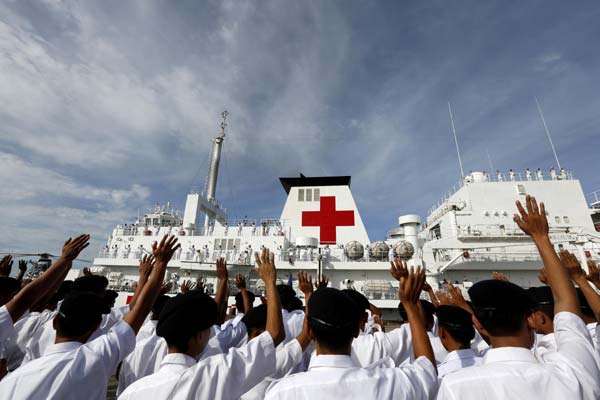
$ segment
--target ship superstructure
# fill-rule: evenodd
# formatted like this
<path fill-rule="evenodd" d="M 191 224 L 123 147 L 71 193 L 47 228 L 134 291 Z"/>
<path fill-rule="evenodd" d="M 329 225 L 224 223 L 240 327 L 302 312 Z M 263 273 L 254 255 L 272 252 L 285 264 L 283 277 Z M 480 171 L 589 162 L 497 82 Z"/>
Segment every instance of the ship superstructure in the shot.
<path fill-rule="evenodd" d="M 351 176 L 321 177 L 289 177 L 279 178 L 287 197 L 281 216 L 272 218 L 228 220 L 225 208 L 218 203 L 216 193 L 220 154 L 225 136 L 225 112 L 220 133 L 214 139 L 208 176 L 204 192 L 193 191 L 188 194 L 183 217 L 169 205 L 158 206 L 131 224 L 116 226 L 109 238 L 106 247 L 94 261 L 94 272 L 107 275 L 112 288 L 130 295 L 132 285 L 138 278 L 139 259 L 150 252 L 152 243 L 167 234 L 177 235 L 181 246 L 168 266 L 168 279 L 176 285 L 183 280 L 202 276 L 210 292 L 216 285 L 215 261 L 222 256 L 226 259 L 232 274 L 241 273 L 246 275 L 251 290 L 260 294 L 265 286 L 253 270 L 253 253 L 267 247 L 275 254 L 279 281 L 297 286 L 295 275 L 300 269 L 316 275 L 325 274 L 333 287 L 344 288 L 352 287 L 366 295 L 377 307 L 394 310 L 397 306 L 397 283 L 389 275 L 389 260 L 397 256 L 411 264 L 426 266 L 429 282 L 436 288 L 441 288 L 444 281 L 457 281 L 468 287 L 471 282 L 489 277 L 492 271 L 502 271 L 516 283 L 526 286 L 536 285 L 541 261 L 533 244 L 518 228 L 512 220 L 515 210 L 514 201 L 531 194 L 545 201 L 553 240 L 557 247 L 574 251 L 581 259 L 598 258 L 600 249 L 600 235 L 595 230 L 579 181 L 566 171 L 551 177 L 522 176 L 514 173 L 505 179 L 499 176 L 494 179 L 484 172 L 471 172 L 432 209 L 423 224 L 419 215 L 402 215 L 384 240 L 371 242 L 350 189 Z"/>

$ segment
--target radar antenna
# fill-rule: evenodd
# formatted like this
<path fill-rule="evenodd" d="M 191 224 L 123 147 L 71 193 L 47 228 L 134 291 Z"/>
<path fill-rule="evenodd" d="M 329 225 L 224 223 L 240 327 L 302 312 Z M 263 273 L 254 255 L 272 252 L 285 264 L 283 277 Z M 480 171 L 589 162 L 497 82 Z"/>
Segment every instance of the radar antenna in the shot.
<path fill-rule="evenodd" d="M 453 116 L 451 108 L 450 102 L 448 102 L 448 106 L 450 117 L 452 129 L 454 136 L 455 143 L 458 157 L 459 164 L 461 172 L 461 177 L 464 177 L 464 172 L 458 143 L 457 138 L 456 132 L 454 124 Z"/>
<path fill-rule="evenodd" d="M 548 138 L 559 169 L 560 171 L 561 167 L 553 142 L 543 114 L 541 107 L 538 101 L 537 97 L 534 96 L 535 101 L 542 121 L 545 130 Z"/>

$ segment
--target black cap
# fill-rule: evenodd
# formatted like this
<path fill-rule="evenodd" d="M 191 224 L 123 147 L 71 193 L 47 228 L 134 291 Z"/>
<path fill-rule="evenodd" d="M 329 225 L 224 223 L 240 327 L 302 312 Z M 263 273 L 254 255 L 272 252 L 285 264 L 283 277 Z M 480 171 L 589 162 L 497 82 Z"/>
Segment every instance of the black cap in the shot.
<path fill-rule="evenodd" d="M 151 311 L 157 316 L 158 316 L 164 307 L 167 302 L 172 298 L 166 295 L 159 295 L 153 305 Z"/>
<path fill-rule="evenodd" d="M 537 302 L 541 306 L 554 306 L 554 300 L 551 288 L 547 286 L 540 286 L 538 287 L 531 287 L 527 289 L 527 290 Z"/>
<path fill-rule="evenodd" d="M 267 316 L 267 304 L 262 304 L 256 307 L 255 307 L 245 314 L 243 318 L 242 317 L 242 322 L 245 324 L 247 329 L 258 328 L 263 328 L 266 326 Z"/>
<path fill-rule="evenodd" d="M 352 298 L 343 292 L 337 289 L 328 287 L 316 290 L 311 296 L 309 300 L 308 311 L 308 319 L 311 324 L 314 324 L 324 329 L 354 329 L 358 324 L 362 315 L 358 311 L 356 304 Z"/>
<path fill-rule="evenodd" d="M 119 296 L 118 292 L 117 292 L 113 290 L 106 290 L 105 292 L 105 296 L 107 299 L 114 300 Z"/>
<path fill-rule="evenodd" d="M 186 294 L 181 294 L 173 298 L 166 303 L 160 313 L 156 331 L 157 335 L 164 338 L 168 343 L 183 346 L 187 345 L 188 340 L 199 332 L 208 328 L 215 324 L 217 320 L 217 306 L 214 300 L 209 296 L 203 293 L 197 291 L 193 291 Z"/>
<path fill-rule="evenodd" d="M 58 313 L 59 316 L 70 325 L 74 325 L 89 326 L 95 322 L 102 318 L 102 314 L 108 314 L 110 310 L 106 303 L 105 299 L 93 292 L 85 291 L 70 292 L 61 304 Z"/>
<path fill-rule="evenodd" d="M 437 315 L 439 324 L 442 325 L 447 326 L 458 329 L 464 328 L 468 328 L 472 327 L 472 318 L 470 313 L 463 309 L 459 307 L 448 305 L 441 305 L 437 307 Z"/>
<path fill-rule="evenodd" d="M 521 287 L 513 283 L 499 280 L 484 280 L 474 284 L 468 291 L 475 310 L 488 311 L 492 312 L 495 311 L 527 311 L 536 309 L 538 305 L 534 297 L 527 291 Z"/>
<path fill-rule="evenodd" d="M 280 284 L 276 286 L 279 294 L 281 304 L 283 308 L 287 308 L 290 303 L 295 296 L 296 298 L 296 293 L 294 289 L 290 286 L 286 284 Z"/>
<path fill-rule="evenodd" d="M 359 308 L 361 313 L 362 313 L 366 310 L 370 309 L 370 303 L 369 301 L 364 295 L 357 291 L 352 289 L 345 289 L 341 291 L 346 294 L 356 303 Z"/>
<path fill-rule="evenodd" d="M 106 277 L 98 275 L 88 275 L 76 278 L 71 287 L 71 291 L 89 291 L 97 293 L 100 293 L 104 291 L 108 285 L 108 280 Z"/>

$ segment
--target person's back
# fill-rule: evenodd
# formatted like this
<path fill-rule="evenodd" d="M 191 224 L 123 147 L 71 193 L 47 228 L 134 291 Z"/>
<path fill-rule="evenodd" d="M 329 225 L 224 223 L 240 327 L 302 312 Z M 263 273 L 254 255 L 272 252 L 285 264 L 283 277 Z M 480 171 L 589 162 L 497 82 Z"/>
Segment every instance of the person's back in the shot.
<path fill-rule="evenodd" d="M 419 358 L 414 363 L 404 367 L 394 368 L 394 361 L 390 358 L 386 358 L 366 368 L 361 368 L 350 356 L 340 355 L 319 355 L 311 359 L 308 371 L 302 373 L 291 375 L 274 384 L 267 392 L 266 400 L 283 399 L 321 399 L 338 398 L 346 400 L 355 399 L 424 399 L 431 398 L 435 392 L 437 375 L 431 362 L 423 357 Z"/>
<path fill-rule="evenodd" d="M 135 345 L 135 333 L 126 322 L 119 322 L 107 334 L 85 344 L 74 342 L 68 342 L 51 345 L 43 356 L 28 363 L 3 379 L 0 384 L 0 390 L 3 398 L 20 399 L 80 399 L 84 397 L 88 399 L 102 399 L 106 397 L 106 384 L 120 361 Z"/>

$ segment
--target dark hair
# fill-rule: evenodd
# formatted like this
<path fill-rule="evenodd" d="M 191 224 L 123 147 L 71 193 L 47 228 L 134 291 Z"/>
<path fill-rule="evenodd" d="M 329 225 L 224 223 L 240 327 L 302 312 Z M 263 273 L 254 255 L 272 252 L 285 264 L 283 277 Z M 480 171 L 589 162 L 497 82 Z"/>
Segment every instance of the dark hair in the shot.
<path fill-rule="evenodd" d="M 473 326 L 461 326 L 453 324 L 448 324 L 440 321 L 439 326 L 444 328 L 449 334 L 452 338 L 461 344 L 461 346 L 468 348 L 475 335 L 475 331 Z"/>
<path fill-rule="evenodd" d="M 287 309 L 290 304 L 295 297 L 296 297 L 296 293 L 292 287 L 288 285 L 282 284 L 278 284 L 277 287 L 278 293 L 279 295 L 282 308 Z"/>
<path fill-rule="evenodd" d="M 491 310 L 474 308 L 474 313 L 477 319 L 486 330 L 493 336 L 513 336 L 519 332 L 523 324 L 525 319 L 535 311 L 535 309 L 519 309 L 509 310 L 505 309 L 497 310 Z"/>
<path fill-rule="evenodd" d="M 291 300 L 291 301 L 287 308 L 287 311 L 290 312 L 300 310 L 300 311 L 304 309 L 303 303 L 302 302 L 299 298 L 295 297 Z"/>
<path fill-rule="evenodd" d="M 107 306 L 104 298 L 92 292 L 79 292 L 73 293 L 66 296 L 55 318 L 56 324 L 56 335 L 65 338 L 77 338 L 92 330 L 96 329 L 102 319 L 102 315 L 106 310 Z"/>
<path fill-rule="evenodd" d="M 348 295 L 337 289 L 331 288 L 320 288 L 313 293 L 309 300 L 309 308 L 308 323 L 312 331 L 317 342 L 328 349 L 334 351 L 343 351 L 353 339 L 355 333 L 359 326 L 361 315 L 358 311 L 356 304 Z"/>

